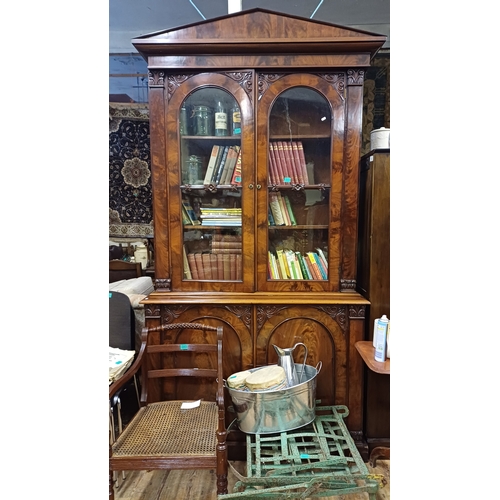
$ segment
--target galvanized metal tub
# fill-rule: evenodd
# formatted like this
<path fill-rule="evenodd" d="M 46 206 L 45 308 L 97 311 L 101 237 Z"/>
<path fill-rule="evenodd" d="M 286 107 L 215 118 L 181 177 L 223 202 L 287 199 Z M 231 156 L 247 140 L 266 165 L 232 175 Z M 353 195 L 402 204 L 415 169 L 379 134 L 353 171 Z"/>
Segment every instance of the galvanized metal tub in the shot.
<path fill-rule="evenodd" d="M 227 387 L 237 416 L 237 424 L 241 431 L 251 434 L 268 434 L 297 429 L 310 423 L 315 419 L 316 397 L 316 378 L 322 366 L 321 362 L 315 367 L 295 363 L 295 368 L 299 377 L 304 369 L 300 384 L 287 388 L 259 392 L 239 390 Z"/>

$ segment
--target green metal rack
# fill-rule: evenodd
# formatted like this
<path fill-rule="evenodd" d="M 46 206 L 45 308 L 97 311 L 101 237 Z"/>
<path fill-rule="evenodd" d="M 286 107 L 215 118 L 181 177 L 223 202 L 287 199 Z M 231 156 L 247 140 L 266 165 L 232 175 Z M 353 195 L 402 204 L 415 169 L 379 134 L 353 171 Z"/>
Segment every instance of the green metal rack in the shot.
<path fill-rule="evenodd" d="M 218 495 L 218 500 L 241 499 L 288 499 L 292 500 L 354 494 L 368 492 L 370 500 L 375 500 L 379 486 L 382 482 L 382 476 L 370 474 L 357 449 L 344 421 L 350 412 L 345 405 L 316 407 L 315 420 L 306 426 L 294 430 L 273 434 L 247 434 L 247 477 L 243 476 L 233 469 L 238 479 L 231 494 Z"/>

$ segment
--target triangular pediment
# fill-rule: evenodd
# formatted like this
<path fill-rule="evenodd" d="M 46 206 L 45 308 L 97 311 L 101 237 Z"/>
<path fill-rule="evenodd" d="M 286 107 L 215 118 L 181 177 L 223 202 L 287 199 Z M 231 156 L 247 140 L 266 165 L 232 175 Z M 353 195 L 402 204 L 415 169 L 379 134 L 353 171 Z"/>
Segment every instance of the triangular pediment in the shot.
<path fill-rule="evenodd" d="M 338 51 L 351 52 L 360 50 L 373 52 L 381 48 L 387 36 L 343 26 L 257 8 L 196 23 L 143 35 L 132 40 L 132 44 L 144 55 L 160 54 L 215 53 L 228 53 L 232 52 L 247 53 L 254 52 L 257 47 L 267 46 L 269 51 L 293 52 L 298 44 L 311 48 L 311 52 L 315 52 L 321 47 L 320 52 L 329 51 Z"/>

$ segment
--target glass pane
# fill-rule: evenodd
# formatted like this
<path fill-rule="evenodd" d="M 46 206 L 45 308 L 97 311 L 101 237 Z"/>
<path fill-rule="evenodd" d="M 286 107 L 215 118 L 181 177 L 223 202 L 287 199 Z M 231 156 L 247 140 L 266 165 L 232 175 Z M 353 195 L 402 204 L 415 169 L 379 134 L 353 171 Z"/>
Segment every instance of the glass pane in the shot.
<path fill-rule="evenodd" d="M 304 87 L 295 87 L 282 93 L 273 105 L 270 116 L 268 176 L 268 279 L 297 279 L 328 280 L 328 257 L 331 162 L 331 111 L 327 100 L 315 90 Z"/>
<path fill-rule="evenodd" d="M 179 113 L 179 130 L 181 137 L 181 187 L 183 227 L 184 279 L 196 280 L 242 281 L 242 263 L 241 146 L 241 123 L 240 112 L 235 99 L 227 92 L 219 88 L 208 87 L 195 91 L 184 102 Z"/>

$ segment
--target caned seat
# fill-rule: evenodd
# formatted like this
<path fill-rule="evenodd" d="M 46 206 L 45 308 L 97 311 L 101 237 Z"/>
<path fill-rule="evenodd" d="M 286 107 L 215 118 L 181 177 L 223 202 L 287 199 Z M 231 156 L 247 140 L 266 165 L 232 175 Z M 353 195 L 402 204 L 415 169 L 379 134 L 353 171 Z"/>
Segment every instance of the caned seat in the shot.
<path fill-rule="evenodd" d="M 222 362 L 222 328 L 196 323 L 174 323 L 143 329 L 141 347 L 136 360 L 125 376 L 110 387 L 110 397 L 141 368 L 141 407 L 123 431 L 110 446 L 110 499 L 114 499 L 113 470 L 188 469 L 208 468 L 217 470 L 217 495 L 227 493 L 227 475 L 228 471 Z M 188 392 L 196 394 L 196 398 L 181 400 L 174 399 L 176 394 L 187 394 Z M 184 403 L 194 407 L 185 409 L 180 406 Z M 164 330 L 173 330 L 177 332 L 166 335 Z M 187 380 L 183 386 L 181 380 Z"/>

